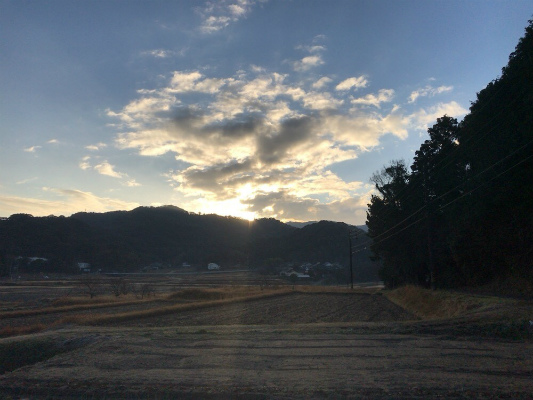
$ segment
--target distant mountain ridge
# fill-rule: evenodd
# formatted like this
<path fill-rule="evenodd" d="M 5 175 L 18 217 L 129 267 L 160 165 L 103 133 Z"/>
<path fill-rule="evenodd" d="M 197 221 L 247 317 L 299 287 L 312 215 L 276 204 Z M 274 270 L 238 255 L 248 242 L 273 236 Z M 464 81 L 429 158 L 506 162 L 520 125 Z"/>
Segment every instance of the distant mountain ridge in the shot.
<path fill-rule="evenodd" d="M 271 218 L 252 221 L 210 214 L 206 215 L 195 214 L 173 206 L 157 207 L 139 207 L 130 211 L 117 211 L 102 213 L 79 212 L 69 217 L 35 217 L 23 214 L 15 214 L 4 220 L 0 220 L 0 254 L 4 257 L 45 257 L 66 268 L 76 262 L 87 262 L 95 267 L 111 271 L 135 271 L 145 265 L 156 262 L 171 265 L 186 263 L 194 265 L 207 265 L 210 261 L 222 265 L 239 265 L 257 267 L 285 262 L 331 262 L 348 266 L 348 235 L 354 228 L 344 223 L 321 221 L 298 228 Z M 370 262 L 368 249 L 354 255 L 359 265 L 369 270 L 364 274 L 377 278 L 376 265 Z M 356 245 L 369 240 L 363 232 L 359 233 Z"/>
<path fill-rule="evenodd" d="M 306 226 L 314 224 L 320 222 L 318 221 L 308 221 L 304 222 L 294 221 L 288 221 L 284 223 L 286 224 L 297 228 L 302 228 Z M 365 225 L 350 225 L 357 228 L 365 232 L 369 231 L 368 230 L 367 226 Z"/>
<path fill-rule="evenodd" d="M 308 225 L 314 224 L 318 222 L 319 221 L 309 221 L 305 222 L 291 221 L 287 221 L 286 224 L 297 228 L 302 228 Z"/>

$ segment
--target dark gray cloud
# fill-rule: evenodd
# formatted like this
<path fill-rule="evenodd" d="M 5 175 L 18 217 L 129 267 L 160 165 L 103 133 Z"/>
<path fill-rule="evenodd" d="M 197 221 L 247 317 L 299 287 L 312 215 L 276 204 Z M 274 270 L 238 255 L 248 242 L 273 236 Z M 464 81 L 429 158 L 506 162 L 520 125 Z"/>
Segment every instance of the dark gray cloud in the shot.
<path fill-rule="evenodd" d="M 257 154 L 262 163 L 273 164 L 280 162 L 286 157 L 286 153 L 294 146 L 299 144 L 305 141 L 313 135 L 313 128 L 314 118 L 305 115 L 304 117 L 294 118 L 283 121 L 279 129 L 279 133 L 273 136 L 262 136 L 257 139 Z"/>
<path fill-rule="evenodd" d="M 255 135 L 258 128 L 264 124 L 264 117 L 258 115 L 250 114 L 246 115 L 242 114 L 237 116 L 232 120 L 226 120 L 207 125 L 202 130 L 206 132 L 217 134 L 224 137 L 238 139 L 244 137 Z"/>
<path fill-rule="evenodd" d="M 259 215 L 266 217 L 274 215 L 281 218 L 284 216 L 290 216 L 291 219 L 300 220 L 305 220 L 316 215 L 315 209 L 319 202 L 314 199 L 297 197 L 285 191 L 277 191 L 279 192 L 261 193 L 253 197 L 253 198 L 241 201 L 243 204 L 248 206 L 247 210 L 255 212 Z"/>
<path fill-rule="evenodd" d="M 248 211 L 255 212 L 258 216 L 265 217 L 275 216 L 279 218 L 288 218 L 294 220 L 308 221 L 309 220 L 321 220 L 344 221 L 351 216 L 363 220 L 367 209 L 365 196 L 356 196 L 342 200 L 339 200 L 328 203 L 322 203 L 316 199 L 295 196 L 286 191 L 277 191 L 279 192 L 260 193 L 252 198 L 240 202 L 247 206 Z"/>
<path fill-rule="evenodd" d="M 192 168 L 185 171 L 182 176 L 188 186 L 220 194 L 231 189 L 239 184 L 243 184 L 253 179 L 249 173 L 252 168 L 250 159 L 243 162 L 236 162 L 228 164 L 215 166 L 203 169 L 198 169 Z"/>

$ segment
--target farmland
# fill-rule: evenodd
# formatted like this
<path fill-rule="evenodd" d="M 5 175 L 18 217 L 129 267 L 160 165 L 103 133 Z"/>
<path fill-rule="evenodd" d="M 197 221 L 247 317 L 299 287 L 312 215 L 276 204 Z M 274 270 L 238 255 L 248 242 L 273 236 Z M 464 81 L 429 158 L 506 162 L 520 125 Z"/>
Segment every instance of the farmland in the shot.
<path fill-rule="evenodd" d="M 416 296 L 408 291 L 387 292 L 375 287 L 365 288 L 289 286 L 276 281 L 266 285 L 236 285 L 258 278 L 238 272 L 233 278 L 234 284 L 221 285 L 190 280 L 191 286 L 179 286 L 184 282 L 154 277 L 137 279 L 137 284 L 149 281 L 156 290 L 142 299 L 132 293 L 118 297 L 100 293 L 92 299 L 75 282 L 22 282 L 1 288 L 0 330 L 5 336 L 0 342 L 0 360 L 4 356 L 5 370 L 0 377 L 0 396 L 40 398 L 52 397 L 73 398 L 310 398 L 437 398 L 529 398 L 533 388 L 530 377 L 533 372 L 533 350 L 528 322 L 533 308 L 530 301 L 448 293 L 417 292 L 441 310 L 441 314 L 432 314 L 405 300 Z M 37 327 L 25 333 L 24 328 Z"/>

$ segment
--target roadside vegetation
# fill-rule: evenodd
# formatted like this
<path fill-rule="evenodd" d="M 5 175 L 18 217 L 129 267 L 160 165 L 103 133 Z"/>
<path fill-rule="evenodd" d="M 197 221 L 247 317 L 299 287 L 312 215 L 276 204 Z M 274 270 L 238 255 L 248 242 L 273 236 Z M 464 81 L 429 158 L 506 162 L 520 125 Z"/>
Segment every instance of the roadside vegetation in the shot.
<path fill-rule="evenodd" d="M 451 318 L 463 316 L 469 312 L 480 311 L 484 308 L 505 304 L 511 304 L 515 302 L 509 299 L 505 299 L 498 297 L 474 295 L 442 290 L 438 290 L 434 291 L 412 285 L 408 285 L 391 291 L 386 291 L 385 294 L 388 299 L 420 318 L 425 319 L 434 319 Z"/>
<path fill-rule="evenodd" d="M 420 323 L 413 324 L 409 329 L 419 333 L 441 334 L 456 336 L 470 336 L 493 337 L 515 340 L 533 340 L 533 303 L 529 300 L 524 300 L 444 290 L 431 290 L 412 285 L 409 285 L 392 290 L 385 290 L 384 294 L 388 299 L 421 319 Z"/>

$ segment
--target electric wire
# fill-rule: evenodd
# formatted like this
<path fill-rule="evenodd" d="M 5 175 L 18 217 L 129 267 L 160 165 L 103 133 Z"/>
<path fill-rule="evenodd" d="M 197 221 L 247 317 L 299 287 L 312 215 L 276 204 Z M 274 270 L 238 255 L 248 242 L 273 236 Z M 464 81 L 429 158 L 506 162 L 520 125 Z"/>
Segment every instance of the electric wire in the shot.
<path fill-rule="evenodd" d="M 416 215 L 427 207 L 427 205 L 425 205 L 420 208 L 395 225 L 384 232 L 374 237 L 372 242 L 373 245 L 378 244 L 400 233 L 415 224 L 427 218 L 425 217 L 419 218 L 419 219 L 386 237 L 381 239 L 381 236 L 385 235 L 393 230 Z M 496 179 L 529 159 L 533 158 L 533 154 L 527 157 L 522 159 L 517 163 L 495 176 L 484 182 L 472 189 L 442 206 L 437 209 L 438 212 L 460 199 L 482 187 L 492 180 Z M 495 166 L 503 162 L 517 153 L 529 145 L 533 143 L 533 139 L 523 146 L 499 160 L 474 176 L 469 180 L 472 180 L 480 176 L 491 169 Z M 434 201 L 439 200 L 451 192 L 465 185 L 462 183 L 445 193 L 432 200 Z M 356 250 L 363 244 L 361 244 L 353 248 Z"/>

